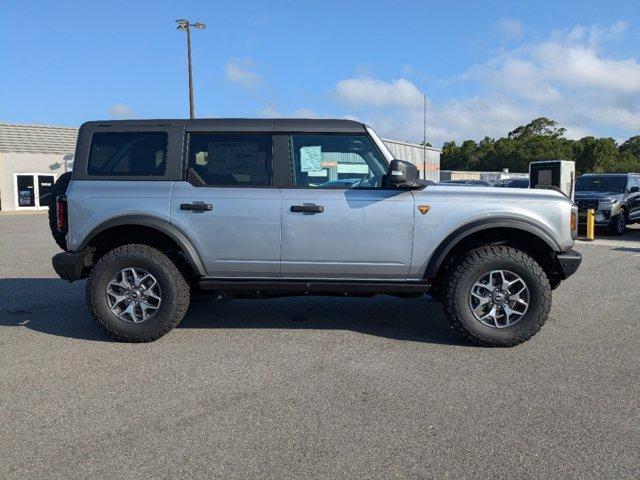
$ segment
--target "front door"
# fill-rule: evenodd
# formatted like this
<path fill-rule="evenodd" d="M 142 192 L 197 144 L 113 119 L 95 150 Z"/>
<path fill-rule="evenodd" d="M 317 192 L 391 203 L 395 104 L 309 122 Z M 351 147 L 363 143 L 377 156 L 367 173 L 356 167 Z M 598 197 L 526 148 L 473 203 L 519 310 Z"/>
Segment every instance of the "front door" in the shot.
<path fill-rule="evenodd" d="M 190 133 L 189 143 L 187 181 L 175 182 L 171 200 L 171 221 L 188 234 L 203 261 L 208 277 L 274 277 L 280 274 L 281 195 L 279 188 L 273 188 L 272 134 L 243 134 L 209 133 Z"/>
<path fill-rule="evenodd" d="M 412 252 L 414 221 L 414 200 L 411 191 L 383 189 L 383 177 L 387 171 L 386 161 L 367 135 L 311 135 L 293 134 L 290 139 L 294 178 L 294 188 L 282 189 L 282 256 L 281 275 L 285 278 L 370 279 L 404 280 L 408 276 Z"/>

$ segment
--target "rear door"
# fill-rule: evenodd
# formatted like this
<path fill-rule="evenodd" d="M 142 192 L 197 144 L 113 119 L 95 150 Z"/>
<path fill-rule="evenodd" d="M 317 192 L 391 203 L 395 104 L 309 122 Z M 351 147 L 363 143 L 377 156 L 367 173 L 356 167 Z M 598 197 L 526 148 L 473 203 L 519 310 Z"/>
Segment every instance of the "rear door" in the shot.
<path fill-rule="evenodd" d="M 281 191 L 273 185 L 273 135 L 269 133 L 192 132 L 187 135 L 187 180 L 174 183 L 171 201 L 171 221 L 187 234 L 202 258 L 208 277 L 273 277 L 279 275 L 280 267 Z"/>
<path fill-rule="evenodd" d="M 409 191 L 383 189 L 382 178 L 387 172 L 387 162 L 367 134 L 291 134 L 290 138 L 293 186 L 282 190 L 282 277 L 298 278 L 355 279 L 406 279 L 409 272 L 412 252 L 414 217 L 413 211 L 414 205 L 413 195 Z"/>

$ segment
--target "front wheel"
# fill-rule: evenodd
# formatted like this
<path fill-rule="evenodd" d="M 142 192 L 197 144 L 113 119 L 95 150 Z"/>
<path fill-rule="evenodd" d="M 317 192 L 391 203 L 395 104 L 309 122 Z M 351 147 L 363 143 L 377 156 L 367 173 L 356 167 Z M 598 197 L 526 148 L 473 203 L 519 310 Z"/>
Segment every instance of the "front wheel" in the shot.
<path fill-rule="evenodd" d="M 512 247 L 500 246 L 487 246 L 472 250 L 463 255 L 447 272 L 443 285 L 443 306 L 451 326 L 472 343 L 483 346 L 501 347 L 514 346 L 527 340 L 538 332 L 547 319 L 551 304 L 551 291 L 548 279 L 544 271 L 536 261 L 525 253 Z"/>
<path fill-rule="evenodd" d="M 103 256 L 92 269 L 87 282 L 86 295 L 88 306 L 97 324 L 118 340 L 130 342 L 146 342 L 156 340 L 171 330 L 181 321 L 185 314 L 190 301 L 190 287 L 183 274 L 169 257 L 157 249 L 142 244 L 131 244 L 115 248 Z"/>
<path fill-rule="evenodd" d="M 626 230 L 626 222 L 627 224 L 626 214 L 624 210 L 620 210 L 620 212 L 611 219 L 609 227 L 609 231 L 616 236 L 620 236 L 624 234 Z"/>

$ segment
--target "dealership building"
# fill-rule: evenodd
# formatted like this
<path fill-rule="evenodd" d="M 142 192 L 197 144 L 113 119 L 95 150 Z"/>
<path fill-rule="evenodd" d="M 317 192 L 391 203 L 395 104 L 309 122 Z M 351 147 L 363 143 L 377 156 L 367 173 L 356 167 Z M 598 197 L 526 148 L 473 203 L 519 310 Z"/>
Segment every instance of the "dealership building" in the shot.
<path fill-rule="evenodd" d="M 0 211 L 47 210 L 50 200 L 50 192 L 54 182 L 63 173 L 71 170 L 72 166 L 78 129 L 38 125 L 19 125 L 0 122 Z"/>
<path fill-rule="evenodd" d="M 51 200 L 50 194 L 53 184 L 58 177 L 72 168 L 78 129 L 43 125 L 22 125 L 6 123 L 0 123 L 0 211 L 13 211 L 46 210 Z M 415 164 L 418 169 L 420 178 L 438 182 L 440 175 L 440 149 L 395 140 L 385 139 L 384 142 L 397 159 L 405 160 Z"/>

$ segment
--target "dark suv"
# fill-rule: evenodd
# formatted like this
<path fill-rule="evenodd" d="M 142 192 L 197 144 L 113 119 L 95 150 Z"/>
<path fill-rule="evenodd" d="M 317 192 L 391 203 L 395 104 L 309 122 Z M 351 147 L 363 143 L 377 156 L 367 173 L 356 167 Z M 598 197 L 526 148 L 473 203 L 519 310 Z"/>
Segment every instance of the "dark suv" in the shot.
<path fill-rule="evenodd" d="M 579 223 L 586 223 L 587 209 L 594 209 L 596 226 L 607 226 L 614 235 L 622 235 L 625 231 L 627 224 L 640 222 L 640 175 L 633 173 L 627 174 L 586 174 L 579 177 L 576 182 L 575 200 L 579 208 Z"/>

